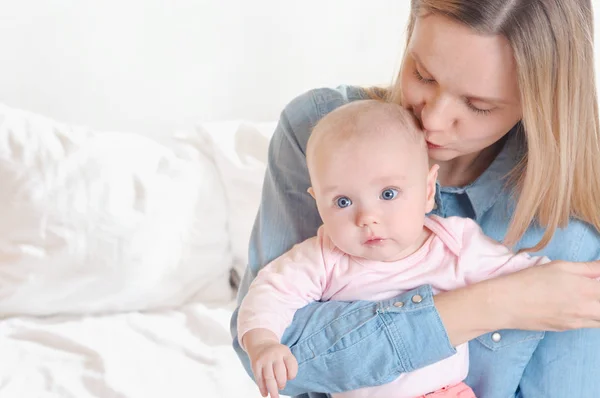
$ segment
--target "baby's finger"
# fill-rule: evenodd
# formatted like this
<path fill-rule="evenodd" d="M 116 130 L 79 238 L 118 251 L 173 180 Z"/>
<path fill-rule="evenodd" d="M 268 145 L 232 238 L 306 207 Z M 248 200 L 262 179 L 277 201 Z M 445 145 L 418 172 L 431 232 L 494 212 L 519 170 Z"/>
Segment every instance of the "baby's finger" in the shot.
<path fill-rule="evenodd" d="M 289 355 L 284 357 L 284 361 L 287 371 L 287 376 L 288 380 L 292 380 L 293 379 L 297 376 L 298 368 L 298 364 L 296 359 L 293 355 Z"/>
<path fill-rule="evenodd" d="M 278 387 L 277 389 L 277 384 L 273 370 L 273 364 L 270 364 L 262 368 L 263 373 L 262 374 L 266 387 L 266 389 L 270 395 L 271 398 L 279 398 Z"/>
<path fill-rule="evenodd" d="M 262 367 L 258 366 L 252 371 L 254 372 L 255 380 L 256 383 L 259 388 L 259 389 L 261 396 L 266 397 L 267 395 L 267 391 L 264 378 L 263 376 Z"/>
<path fill-rule="evenodd" d="M 287 372 L 286 367 L 283 361 L 284 360 L 278 360 L 278 361 L 274 363 L 274 372 L 277 383 L 279 390 L 283 390 L 285 387 L 287 379 Z"/>

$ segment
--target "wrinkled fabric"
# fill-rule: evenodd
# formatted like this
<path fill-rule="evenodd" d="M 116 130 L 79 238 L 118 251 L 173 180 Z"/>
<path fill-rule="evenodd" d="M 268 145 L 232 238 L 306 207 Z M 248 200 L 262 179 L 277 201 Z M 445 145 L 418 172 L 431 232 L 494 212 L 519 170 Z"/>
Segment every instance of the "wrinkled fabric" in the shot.
<path fill-rule="evenodd" d="M 40 115 L 0 106 L 0 316 L 21 315 L 83 314 L 169 308 L 183 304 L 192 299 L 212 300 L 205 293 L 209 287 L 222 282 L 225 290 L 231 261 L 227 228 L 227 207 L 218 174 L 212 161 L 197 148 L 183 140 L 161 143 L 140 135 L 114 132 L 98 132 L 58 123 Z"/>

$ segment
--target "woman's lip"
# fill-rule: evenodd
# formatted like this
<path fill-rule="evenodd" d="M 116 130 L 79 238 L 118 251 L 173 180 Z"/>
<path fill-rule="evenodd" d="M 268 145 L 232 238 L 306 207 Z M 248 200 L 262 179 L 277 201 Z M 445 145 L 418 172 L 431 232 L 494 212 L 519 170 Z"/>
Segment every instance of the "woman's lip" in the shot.
<path fill-rule="evenodd" d="M 434 144 L 428 141 L 427 140 L 427 145 L 429 149 L 433 149 L 442 148 L 442 146 Z"/>

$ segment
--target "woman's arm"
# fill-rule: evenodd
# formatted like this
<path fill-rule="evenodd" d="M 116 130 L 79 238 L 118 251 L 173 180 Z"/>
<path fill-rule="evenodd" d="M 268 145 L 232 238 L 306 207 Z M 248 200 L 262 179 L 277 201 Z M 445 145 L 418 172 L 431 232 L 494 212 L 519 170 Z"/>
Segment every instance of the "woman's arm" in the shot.
<path fill-rule="evenodd" d="M 501 329 L 516 329 L 534 331 L 564 331 L 585 328 L 600 328 L 600 282 L 595 279 L 600 278 L 600 260 L 586 262 L 575 262 L 556 261 L 495 278 L 435 296 L 435 305 L 446 329 L 451 343 L 455 346 L 486 333 Z"/>

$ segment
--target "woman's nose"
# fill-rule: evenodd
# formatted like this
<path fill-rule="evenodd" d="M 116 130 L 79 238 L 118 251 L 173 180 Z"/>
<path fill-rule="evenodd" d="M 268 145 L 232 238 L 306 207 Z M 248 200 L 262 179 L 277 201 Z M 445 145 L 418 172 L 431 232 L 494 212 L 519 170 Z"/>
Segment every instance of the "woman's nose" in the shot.
<path fill-rule="evenodd" d="M 429 99 L 424 105 L 421 111 L 420 117 L 422 126 L 425 131 L 447 131 L 454 123 L 455 119 L 452 110 L 452 99 L 443 95 L 436 95 Z"/>

